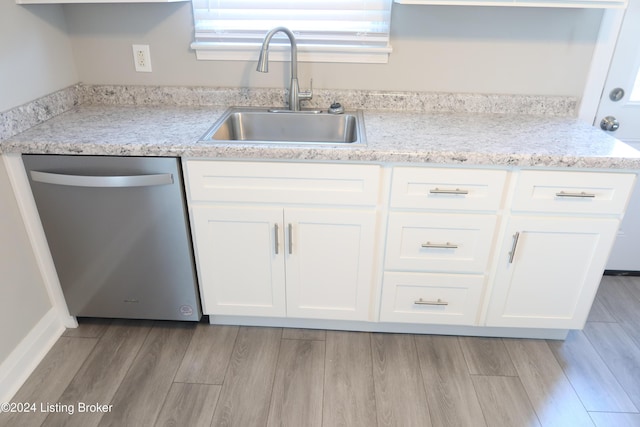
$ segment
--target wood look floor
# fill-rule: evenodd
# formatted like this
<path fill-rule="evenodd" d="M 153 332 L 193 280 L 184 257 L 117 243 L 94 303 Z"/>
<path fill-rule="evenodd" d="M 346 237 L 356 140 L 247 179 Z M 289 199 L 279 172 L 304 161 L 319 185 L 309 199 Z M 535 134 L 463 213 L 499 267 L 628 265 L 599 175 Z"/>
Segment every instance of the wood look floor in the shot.
<path fill-rule="evenodd" d="M 566 341 L 507 339 L 220 326 L 158 322 L 85 319 L 78 329 L 66 331 L 12 401 L 37 403 L 36 413 L 0 414 L 1 426 L 293 426 L 297 427 L 316 426 L 507 426 L 588 426 L 607 427 L 640 426 L 640 277 L 617 277 L 605 276 L 585 330 L 571 332 Z M 106 413 L 79 412 L 79 403 L 112 405 Z"/>

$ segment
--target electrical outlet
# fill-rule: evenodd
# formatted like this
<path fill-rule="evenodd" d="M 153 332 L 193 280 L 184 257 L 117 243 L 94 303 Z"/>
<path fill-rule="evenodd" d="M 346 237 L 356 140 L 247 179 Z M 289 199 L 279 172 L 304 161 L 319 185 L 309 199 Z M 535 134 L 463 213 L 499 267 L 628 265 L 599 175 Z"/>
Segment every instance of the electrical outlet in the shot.
<path fill-rule="evenodd" d="M 152 72 L 150 54 L 149 45 L 132 45 L 135 69 L 138 72 Z"/>

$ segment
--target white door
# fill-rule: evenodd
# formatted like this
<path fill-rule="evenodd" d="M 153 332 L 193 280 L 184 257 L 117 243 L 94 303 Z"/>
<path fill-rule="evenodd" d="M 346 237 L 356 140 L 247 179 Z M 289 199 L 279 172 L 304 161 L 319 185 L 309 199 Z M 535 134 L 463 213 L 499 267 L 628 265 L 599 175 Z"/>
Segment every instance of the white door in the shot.
<path fill-rule="evenodd" d="M 352 320 L 369 320 L 369 311 L 372 282 L 373 261 L 375 244 L 375 210 L 325 209 L 292 209 L 285 209 L 286 255 L 287 288 L 286 292 L 287 304 L 287 313 L 288 317 Z"/>
<path fill-rule="evenodd" d="M 213 315 L 286 316 L 285 300 L 284 239 L 282 230 L 283 210 L 279 208 L 246 206 L 246 207 L 194 206 L 193 213 L 194 241 L 197 255 L 196 259 L 200 278 L 200 286 L 204 313 Z"/>
<path fill-rule="evenodd" d="M 618 223 L 616 219 L 567 218 L 559 217 L 513 216 L 510 220 L 503 242 L 486 322 L 488 326 L 570 329 L 581 329 L 584 325 L 601 279 L 601 272 L 608 255 L 606 251 L 614 239 Z"/>
<path fill-rule="evenodd" d="M 628 143 L 640 151 L 640 42 L 640 0 L 630 0 L 621 29 L 605 86 L 599 106 L 596 122 L 598 127 L 603 119 L 610 117 L 609 123 L 617 123 L 617 130 L 610 130 L 611 135 Z M 636 188 L 619 231 L 617 239 L 606 267 L 609 270 L 617 270 L 640 271 L 640 185 L 636 184 Z"/>

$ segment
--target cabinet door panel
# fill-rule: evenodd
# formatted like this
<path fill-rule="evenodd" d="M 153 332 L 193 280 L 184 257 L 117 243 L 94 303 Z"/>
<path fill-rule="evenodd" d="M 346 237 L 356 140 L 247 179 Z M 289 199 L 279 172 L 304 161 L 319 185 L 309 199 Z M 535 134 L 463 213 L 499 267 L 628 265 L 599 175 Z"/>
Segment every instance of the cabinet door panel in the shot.
<path fill-rule="evenodd" d="M 282 208 L 251 208 L 207 206 L 193 206 L 194 234 L 204 310 L 206 314 L 244 315 L 253 316 L 285 316 L 285 289 L 282 220 Z M 276 243 L 280 246 L 276 252 Z M 276 232 L 279 234 L 276 242 Z"/>
<path fill-rule="evenodd" d="M 618 227 L 618 219 L 561 218 L 553 217 L 512 217 L 503 243 L 487 319 L 488 326 L 503 326 L 572 329 L 578 329 L 583 327 L 599 284 L 609 251 Z"/>
<path fill-rule="evenodd" d="M 368 320 L 372 282 L 373 260 L 375 236 L 375 211 L 339 209 L 332 210 L 304 209 L 286 209 L 285 214 L 286 241 L 287 301 L 288 317 L 358 320 Z"/>

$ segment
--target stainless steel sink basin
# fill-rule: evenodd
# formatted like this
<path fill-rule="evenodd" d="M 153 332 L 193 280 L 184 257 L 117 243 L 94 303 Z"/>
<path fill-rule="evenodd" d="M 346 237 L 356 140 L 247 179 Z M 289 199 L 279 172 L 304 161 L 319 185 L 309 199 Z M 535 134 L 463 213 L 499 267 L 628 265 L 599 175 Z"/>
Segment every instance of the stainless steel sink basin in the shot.
<path fill-rule="evenodd" d="M 308 144 L 366 144 L 362 111 L 358 111 L 350 113 L 338 114 L 330 114 L 325 111 L 298 111 L 280 110 L 264 108 L 249 108 L 233 107 L 226 111 L 201 139 L 201 141 L 223 143 Z"/>

